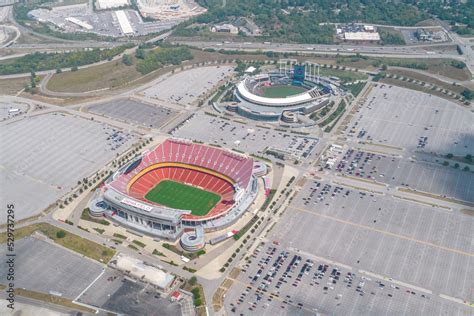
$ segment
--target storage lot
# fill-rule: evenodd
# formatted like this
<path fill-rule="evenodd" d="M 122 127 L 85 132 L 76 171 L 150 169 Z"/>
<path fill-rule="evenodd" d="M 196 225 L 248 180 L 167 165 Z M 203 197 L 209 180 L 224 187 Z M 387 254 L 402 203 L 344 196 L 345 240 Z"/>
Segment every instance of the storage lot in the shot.
<path fill-rule="evenodd" d="M 169 77 L 167 76 L 155 85 L 146 89 L 142 92 L 145 96 L 161 100 L 184 105 L 191 104 L 197 101 L 199 97 L 207 93 L 211 89 L 218 84 L 218 82 L 233 74 L 233 67 L 227 66 L 211 66 L 196 68 L 179 72 Z"/>
<path fill-rule="evenodd" d="M 130 146 L 136 138 L 134 135 L 117 130 L 107 125 L 77 117 L 63 114 L 54 113 L 44 115 L 29 117 L 19 121 L 1 126 L 0 131 L 2 135 L 2 153 L 0 157 L 0 176 L 8 185 L 4 186 L 0 200 L 2 204 L 14 203 L 16 211 L 16 221 L 34 215 L 46 208 L 64 194 L 76 186 L 78 181 L 91 174 L 102 167 L 118 153 L 122 152 Z M 4 223 L 7 219 L 2 215 L 0 223 Z"/>
<path fill-rule="evenodd" d="M 88 108 L 90 112 L 127 122 L 128 123 L 137 124 L 152 128 L 159 128 L 178 113 L 177 111 L 164 107 L 151 105 L 128 99 L 122 99 L 104 103 L 93 105 Z"/>
<path fill-rule="evenodd" d="M 368 140 L 373 142 L 405 148 L 409 150 L 421 150 L 443 154 L 451 153 L 455 155 L 463 156 L 474 153 L 474 113 L 469 110 L 444 99 L 431 95 L 398 87 L 381 84 L 377 84 L 370 93 L 361 109 L 355 116 L 347 131 L 347 135 L 357 140 Z M 419 148 L 420 142 L 425 144 Z"/>
<path fill-rule="evenodd" d="M 349 149 L 344 155 L 340 164 L 336 167 L 336 171 L 346 175 L 370 179 L 396 186 L 403 187 L 407 187 L 421 191 L 428 192 L 467 201 L 474 202 L 474 177 L 472 171 L 465 171 L 434 163 L 416 162 L 410 159 L 396 158 L 375 154 Z"/>
<path fill-rule="evenodd" d="M 73 299 L 83 291 L 102 271 L 102 265 L 63 248 L 32 237 L 28 237 L 15 241 L 15 250 L 16 254 L 15 265 L 15 287 L 44 293 L 48 294 L 51 291 L 62 294 L 63 297 Z M 2 272 L 0 283 L 7 284 L 6 275 Z M 1 247 L 0 254 L 6 259 L 6 247 Z"/>
<path fill-rule="evenodd" d="M 303 158 L 310 157 L 314 152 L 319 140 L 313 137 L 307 137 L 249 125 L 219 118 L 204 114 L 197 114 L 173 131 L 172 135 L 183 138 L 201 141 L 211 144 L 219 145 L 228 148 L 232 148 L 249 153 L 264 155 L 265 149 L 271 149 L 286 152 L 288 157 Z"/>

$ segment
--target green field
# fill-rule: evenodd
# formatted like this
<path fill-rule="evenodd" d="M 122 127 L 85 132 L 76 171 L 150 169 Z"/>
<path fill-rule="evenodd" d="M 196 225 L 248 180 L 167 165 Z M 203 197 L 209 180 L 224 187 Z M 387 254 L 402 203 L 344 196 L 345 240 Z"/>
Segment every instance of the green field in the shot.
<path fill-rule="evenodd" d="M 169 180 L 162 181 L 146 194 L 145 198 L 151 201 L 170 208 L 186 210 L 191 210 L 193 215 L 201 216 L 205 215 L 219 202 L 221 197 L 217 194 L 194 187 Z"/>
<path fill-rule="evenodd" d="M 262 87 L 263 91 L 263 95 L 264 97 L 273 98 L 283 98 L 289 96 L 298 94 L 303 92 L 307 90 L 306 89 L 302 87 L 287 85 L 279 85 L 281 86 L 276 86 Z"/>

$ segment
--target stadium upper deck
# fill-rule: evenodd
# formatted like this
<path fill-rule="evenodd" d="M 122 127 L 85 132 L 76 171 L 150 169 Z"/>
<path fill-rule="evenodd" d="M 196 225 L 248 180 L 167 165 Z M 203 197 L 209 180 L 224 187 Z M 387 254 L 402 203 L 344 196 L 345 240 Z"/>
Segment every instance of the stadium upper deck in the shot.
<path fill-rule="evenodd" d="M 118 171 L 104 187 L 101 201 L 96 199 L 94 203 L 106 208 L 105 214 L 127 225 L 149 233 L 160 235 L 163 230 L 170 231 L 164 235 L 180 235 L 182 223 L 189 226 L 196 226 L 224 216 L 235 207 L 239 206 L 239 202 L 246 199 L 250 190 L 256 191 L 252 175 L 254 163 L 248 157 L 227 150 L 194 143 L 185 140 L 169 139 L 152 150 L 145 153 L 138 159 Z M 194 215 L 188 210 L 177 210 L 160 205 L 146 198 L 147 193 L 163 180 L 169 180 L 195 187 L 217 194 L 221 197 L 218 203 L 205 215 Z M 91 206 L 93 216 L 105 213 Z M 128 225 L 130 221 L 134 225 Z"/>

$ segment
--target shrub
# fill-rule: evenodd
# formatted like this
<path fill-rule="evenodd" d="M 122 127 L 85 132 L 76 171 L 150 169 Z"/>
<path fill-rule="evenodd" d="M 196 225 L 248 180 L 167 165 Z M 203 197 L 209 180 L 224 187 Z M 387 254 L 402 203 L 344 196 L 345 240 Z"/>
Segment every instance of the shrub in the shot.
<path fill-rule="evenodd" d="M 65 231 L 61 230 L 59 230 L 58 232 L 57 230 L 56 237 L 60 239 L 60 238 L 64 238 L 66 234 Z"/>
<path fill-rule="evenodd" d="M 202 304 L 202 300 L 199 298 L 194 300 L 194 305 L 197 306 L 201 306 Z"/>

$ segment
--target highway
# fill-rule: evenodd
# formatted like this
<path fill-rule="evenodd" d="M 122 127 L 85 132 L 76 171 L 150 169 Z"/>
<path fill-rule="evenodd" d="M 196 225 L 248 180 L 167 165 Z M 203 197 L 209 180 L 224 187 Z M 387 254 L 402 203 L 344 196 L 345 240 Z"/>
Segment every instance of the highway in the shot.
<path fill-rule="evenodd" d="M 468 38 L 462 37 L 457 34 L 453 33 L 450 34 L 450 35 L 455 43 L 459 45 L 459 46 L 463 52 L 463 54 L 465 57 L 465 61 L 467 66 L 471 73 L 472 74 L 474 75 L 474 51 L 472 45 L 473 44 L 469 41 L 473 38 Z"/>
<path fill-rule="evenodd" d="M 315 52 L 329 54 L 352 54 L 359 53 L 375 55 L 386 55 L 410 57 L 437 58 L 443 57 L 448 58 L 457 58 L 461 57 L 454 51 L 447 51 L 439 52 L 432 50 L 441 45 L 432 46 L 428 45 L 398 46 L 367 46 L 343 44 L 343 45 L 307 44 L 297 44 L 275 43 L 266 42 L 262 43 L 258 42 L 231 42 L 211 41 L 174 40 L 173 40 L 174 43 L 184 44 L 197 47 L 202 49 L 207 48 L 233 50 L 256 51 L 256 50 L 282 52 Z M 451 44 L 444 44 L 443 47 L 449 46 Z"/>
<path fill-rule="evenodd" d="M 470 42 L 470 38 L 465 38 L 453 33 L 449 34 L 454 43 L 402 46 L 371 46 L 351 45 L 347 44 L 339 45 L 307 44 L 294 44 L 263 42 L 233 42 L 211 41 L 196 41 L 180 39 L 172 39 L 172 43 L 184 44 L 202 49 L 210 48 L 218 50 L 222 49 L 226 50 L 257 51 L 289 52 L 310 53 L 317 53 L 329 55 L 352 55 L 357 53 L 379 57 L 416 58 L 449 58 L 465 62 L 471 74 L 474 74 L 474 51 Z M 463 51 L 463 55 L 459 55 L 454 47 L 459 44 Z"/>

